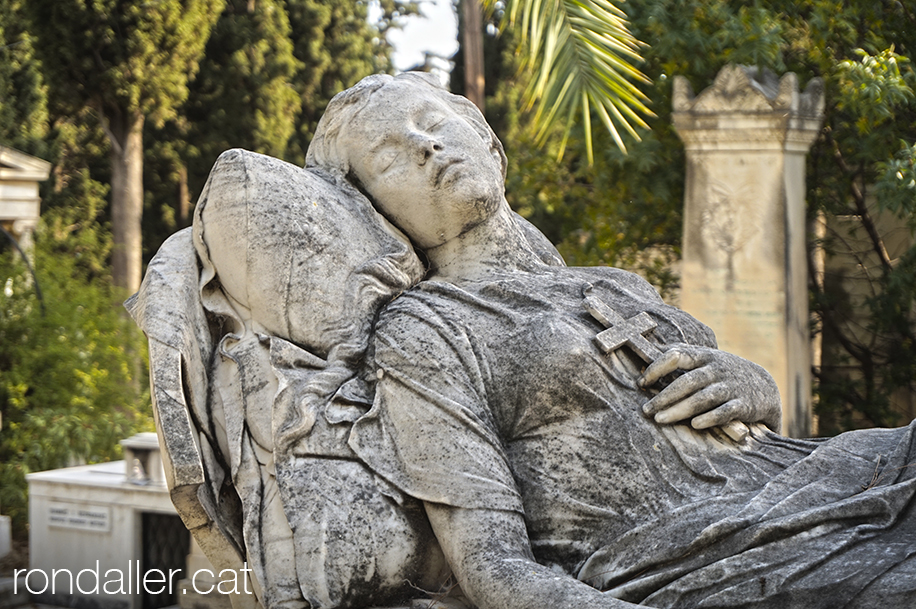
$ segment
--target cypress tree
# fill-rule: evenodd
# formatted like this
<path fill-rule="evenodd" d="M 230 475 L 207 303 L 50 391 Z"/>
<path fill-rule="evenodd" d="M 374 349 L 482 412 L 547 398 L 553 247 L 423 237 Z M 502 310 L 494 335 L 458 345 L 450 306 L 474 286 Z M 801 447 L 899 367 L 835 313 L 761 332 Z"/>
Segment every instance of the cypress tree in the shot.
<path fill-rule="evenodd" d="M 195 72 L 211 28 L 223 6 L 223 0 L 160 0 L 156 2 L 137 0 L 101 0 L 90 3 L 80 0 L 29 0 L 24 7 L 31 20 L 30 29 L 38 39 L 36 50 L 41 58 L 52 95 L 61 107 L 75 115 L 85 105 L 97 112 L 110 144 L 111 184 L 111 216 L 114 245 L 112 256 L 113 278 L 117 286 L 133 292 L 139 286 L 141 271 L 141 222 L 143 207 L 143 126 L 148 118 L 155 126 L 174 116 L 176 109 L 187 97 L 187 82 Z"/>
<path fill-rule="evenodd" d="M 277 157 L 284 157 L 301 103 L 292 81 L 300 68 L 290 40 L 290 25 L 281 0 L 228 0 L 226 7 L 213 30 L 197 77 L 190 87 L 191 91 L 185 113 L 189 126 L 189 139 L 199 150 L 200 164 L 208 170 L 220 153 L 231 147 L 240 147 Z"/>
<path fill-rule="evenodd" d="M 47 90 L 39 63 L 34 55 L 34 38 L 28 31 L 21 14 L 21 0 L 0 0 L 0 145 L 9 146 L 40 157 L 46 157 L 48 152 L 45 140 L 48 134 L 48 109 Z"/>
<path fill-rule="evenodd" d="M 351 86 L 367 75 L 380 71 L 387 71 L 390 66 L 387 48 L 378 55 L 381 35 L 378 29 L 367 21 L 367 4 L 334 0 L 285 0 L 291 26 L 291 37 L 296 58 L 300 61 L 300 69 L 296 77 L 296 88 L 301 100 L 302 109 L 289 151 L 289 159 L 301 164 L 315 128 L 329 100 L 337 93 Z"/>

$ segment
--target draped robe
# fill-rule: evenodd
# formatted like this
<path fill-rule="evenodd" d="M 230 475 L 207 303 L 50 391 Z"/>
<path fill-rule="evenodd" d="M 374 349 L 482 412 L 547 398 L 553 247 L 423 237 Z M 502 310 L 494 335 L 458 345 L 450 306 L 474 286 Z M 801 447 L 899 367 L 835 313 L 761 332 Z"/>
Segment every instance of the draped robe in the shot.
<path fill-rule="evenodd" d="M 624 349 L 605 356 L 593 341 L 602 328 L 584 309 L 581 296 L 587 288 L 626 318 L 645 311 L 659 324 L 648 337 L 663 349 L 676 342 L 715 347 L 712 332 L 688 314 L 664 304 L 652 288 L 637 276 L 612 268 L 552 268 L 534 272 L 495 272 L 486 279 L 452 284 L 426 280 L 391 303 L 381 314 L 374 335 L 376 394 L 372 410 L 354 424 L 349 445 L 365 463 L 407 494 L 421 500 L 463 508 L 513 511 L 524 515 L 535 559 L 624 600 L 659 607 L 913 607 L 916 603 L 916 451 L 913 427 L 856 431 L 827 440 L 788 440 L 756 424 L 745 441 L 735 442 L 719 430 L 697 431 L 685 425 L 660 425 L 642 414 L 641 407 L 652 395 L 635 384 L 641 362 Z"/>

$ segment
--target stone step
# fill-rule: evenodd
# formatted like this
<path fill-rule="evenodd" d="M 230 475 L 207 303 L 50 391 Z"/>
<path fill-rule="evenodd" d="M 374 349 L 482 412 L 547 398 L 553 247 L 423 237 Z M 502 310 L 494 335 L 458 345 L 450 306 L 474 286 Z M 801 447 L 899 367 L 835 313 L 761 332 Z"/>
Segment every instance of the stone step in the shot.
<path fill-rule="evenodd" d="M 18 594 L 13 594 L 17 587 L 13 578 L 11 577 L 0 578 L 0 609 L 10 609 L 16 607 L 20 607 L 31 604 L 31 600 L 30 596 L 24 587 L 24 577 L 20 576 L 18 588 Z"/>

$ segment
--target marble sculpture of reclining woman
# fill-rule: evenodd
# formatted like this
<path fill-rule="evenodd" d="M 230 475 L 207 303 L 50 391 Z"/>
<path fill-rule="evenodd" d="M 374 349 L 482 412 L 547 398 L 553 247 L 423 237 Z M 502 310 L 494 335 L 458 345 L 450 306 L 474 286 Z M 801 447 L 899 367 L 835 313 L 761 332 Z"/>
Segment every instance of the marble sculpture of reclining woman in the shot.
<path fill-rule="evenodd" d="M 228 182 L 215 173 L 198 207 L 194 238 L 176 236 L 173 251 L 202 260 L 194 285 L 199 287 L 209 333 L 199 333 L 209 394 L 236 392 L 236 399 L 196 398 L 214 423 L 198 434 L 208 453 L 213 495 L 234 488 L 242 508 L 238 552 L 254 562 L 259 600 L 266 607 L 365 607 L 434 598 L 448 606 L 489 608 L 760 607 L 916 607 L 916 426 L 851 432 L 831 439 L 799 440 L 778 436 L 780 402 L 774 381 L 761 367 L 717 349 L 711 330 L 689 315 L 664 303 L 650 285 L 631 273 L 611 268 L 568 268 L 541 234 L 510 211 L 504 196 L 505 157 L 500 143 L 475 107 L 419 75 L 371 76 L 333 99 L 314 137 L 304 170 L 235 150 L 216 165 L 237 164 Z M 236 235 L 239 231 L 283 232 L 334 197 L 322 195 L 329 187 L 344 192 L 361 220 L 383 228 L 367 238 L 385 246 L 344 261 L 355 243 L 347 234 L 318 243 L 314 235 L 294 241 L 306 254 L 283 254 L 291 245 Z M 318 195 L 263 189 L 274 206 L 260 216 L 217 213 L 219 196 L 231 197 L 239 183 L 302 180 L 306 172 Z M 131 308 L 154 343 L 163 332 L 153 320 L 159 271 L 172 263 L 165 246 Z M 289 295 L 325 293 L 322 313 Z M 254 165 L 271 175 L 252 178 Z M 314 265 L 323 260 L 334 270 L 323 272 Z M 340 320 L 324 324 L 332 308 Z M 160 435 L 170 434 L 160 415 Z M 215 522 L 228 517 L 211 509 Z"/>

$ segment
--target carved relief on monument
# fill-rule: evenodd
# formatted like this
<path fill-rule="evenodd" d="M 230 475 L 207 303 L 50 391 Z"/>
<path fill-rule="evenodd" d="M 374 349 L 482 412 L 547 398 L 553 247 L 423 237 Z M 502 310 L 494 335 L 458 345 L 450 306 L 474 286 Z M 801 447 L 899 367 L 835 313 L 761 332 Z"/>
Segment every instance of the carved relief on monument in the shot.
<path fill-rule="evenodd" d="M 752 175 L 733 175 L 741 172 L 734 168 L 728 172 L 735 179 L 728 181 L 722 177 L 722 171 L 715 171 L 709 158 L 704 156 L 693 160 L 692 165 L 696 178 L 692 189 L 699 204 L 695 213 L 691 214 L 693 218 L 691 232 L 699 237 L 700 242 L 704 244 L 705 262 L 708 268 L 726 268 L 726 290 L 731 291 L 735 288 L 736 266 L 736 256 L 760 233 L 763 219 L 761 209 L 755 202 L 761 195 L 761 185 L 752 180 Z"/>
<path fill-rule="evenodd" d="M 747 213 L 755 211 L 753 207 L 739 204 L 741 200 L 747 200 L 752 190 L 752 184 L 742 184 L 736 189 L 724 182 L 710 181 L 709 188 L 708 206 L 701 214 L 703 236 L 706 242 L 714 245 L 726 256 L 728 273 L 725 287 L 730 291 L 734 286 L 734 257 L 760 230 L 759 219 L 755 213 Z"/>
<path fill-rule="evenodd" d="M 804 200 L 805 153 L 820 131 L 824 100 L 822 80 L 812 79 L 800 93 L 796 75 L 788 74 L 781 76 L 754 67 L 728 66 L 722 69 L 711 87 L 694 95 L 686 80 L 675 79 L 673 123 L 685 146 L 689 171 L 684 213 L 685 223 L 681 301 L 685 308 L 711 325 L 719 337 L 719 346 L 762 364 L 777 379 L 785 404 L 785 431 L 800 437 L 810 434 L 808 413 L 811 399 L 796 387 L 809 387 L 810 362 L 805 349 L 808 339 L 806 302 Z"/>

